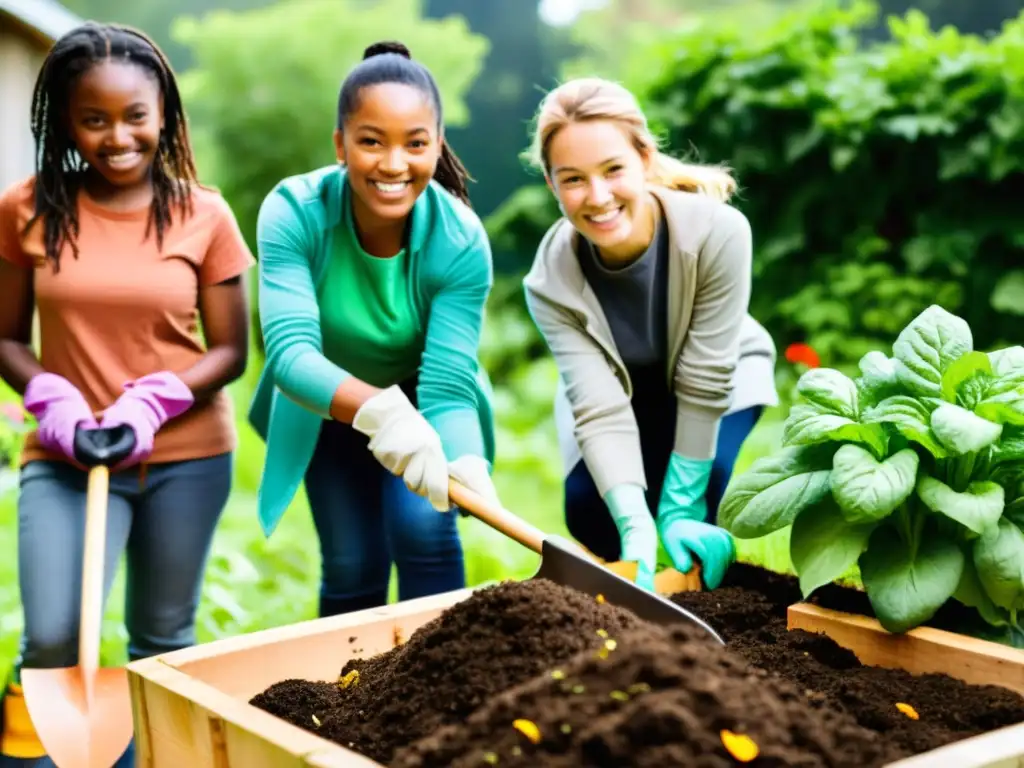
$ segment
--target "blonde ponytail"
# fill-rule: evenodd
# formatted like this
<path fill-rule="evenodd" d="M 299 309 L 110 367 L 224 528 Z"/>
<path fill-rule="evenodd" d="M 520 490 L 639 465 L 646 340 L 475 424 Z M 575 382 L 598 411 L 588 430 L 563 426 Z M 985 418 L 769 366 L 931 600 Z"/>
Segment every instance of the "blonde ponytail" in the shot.
<path fill-rule="evenodd" d="M 651 183 L 677 190 L 703 194 L 723 202 L 728 201 L 738 188 L 736 182 L 726 167 L 685 163 L 659 151 L 658 143 L 650 131 L 646 118 L 633 94 L 620 84 L 600 78 L 581 78 L 566 82 L 546 95 L 540 104 L 535 120 L 535 128 L 526 157 L 534 166 L 548 173 L 547 153 L 552 139 L 568 123 L 603 120 L 615 122 L 626 131 L 635 149 L 643 155 L 652 158 L 648 178 Z"/>
<path fill-rule="evenodd" d="M 669 156 L 655 148 L 648 179 L 651 183 L 677 190 L 703 194 L 722 202 L 728 201 L 735 192 L 737 187 L 735 180 L 726 168 L 718 166 L 689 164 Z"/>

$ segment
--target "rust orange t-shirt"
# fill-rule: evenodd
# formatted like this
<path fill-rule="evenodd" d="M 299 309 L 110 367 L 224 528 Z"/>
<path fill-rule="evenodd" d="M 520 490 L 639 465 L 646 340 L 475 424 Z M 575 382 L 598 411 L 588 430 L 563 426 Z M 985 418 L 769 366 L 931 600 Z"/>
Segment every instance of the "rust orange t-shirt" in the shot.
<path fill-rule="evenodd" d="M 0 257 L 34 272 L 34 298 L 39 317 L 39 357 L 44 370 L 63 376 L 78 388 L 98 417 L 122 393 L 125 382 L 165 369 L 180 374 L 195 364 L 206 352 L 200 332 L 199 289 L 240 275 L 255 263 L 230 208 L 217 191 L 193 187 L 193 213 L 183 220 L 177 210 L 158 249 L 154 227 L 146 237 L 148 208 L 124 212 L 105 209 L 82 192 L 78 199 L 79 229 L 77 259 L 66 243 L 61 253 L 59 273 L 45 260 L 41 220 L 25 235 L 24 228 L 33 213 L 33 178 L 12 184 L 0 197 Z M 230 451 L 236 446 L 233 404 L 224 390 L 164 425 L 156 434 L 150 464 L 209 457 Z M 20 461 L 62 458 L 42 450 L 33 432 L 27 436 Z"/>

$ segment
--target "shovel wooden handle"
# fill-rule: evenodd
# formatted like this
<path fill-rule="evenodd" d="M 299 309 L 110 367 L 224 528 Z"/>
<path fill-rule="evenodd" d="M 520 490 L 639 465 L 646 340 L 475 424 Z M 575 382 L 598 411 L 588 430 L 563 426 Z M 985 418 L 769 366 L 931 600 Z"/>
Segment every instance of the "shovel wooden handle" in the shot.
<path fill-rule="evenodd" d="M 92 698 L 92 683 L 99 666 L 103 608 L 103 589 L 107 515 L 109 484 L 109 471 L 106 466 L 98 465 L 89 470 L 86 504 L 86 513 L 81 592 L 78 665 L 82 668 L 87 700 Z"/>
<path fill-rule="evenodd" d="M 544 535 L 542 531 L 502 507 L 494 504 L 455 480 L 449 478 L 449 497 L 452 502 L 468 513 L 505 535 L 538 554 L 542 554 Z"/>

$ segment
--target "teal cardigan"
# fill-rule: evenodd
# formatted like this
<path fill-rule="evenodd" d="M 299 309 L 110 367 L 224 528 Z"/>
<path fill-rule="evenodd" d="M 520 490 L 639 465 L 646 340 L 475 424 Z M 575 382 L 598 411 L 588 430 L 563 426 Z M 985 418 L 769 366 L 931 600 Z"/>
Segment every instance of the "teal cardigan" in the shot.
<path fill-rule="evenodd" d="M 323 356 L 317 291 L 332 253 L 332 238 L 351 199 L 343 167 L 334 165 L 281 180 L 264 200 L 257 219 L 259 312 L 267 359 L 249 411 L 250 423 L 268 446 L 258 494 L 258 516 L 266 537 L 273 532 L 302 482 L 335 391 L 350 374 Z M 417 388 L 418 409 L 438 432 L 449 461 L 470 453 L 493 463 L 495 441 L 490 386 L 477 354 L 485 304 L 493 281 L 492 255 L 484 226 L 472 210 L 433 181 L 416 201 L 411 216 L 408 243 L 414 309 L 426 337 Z"/>

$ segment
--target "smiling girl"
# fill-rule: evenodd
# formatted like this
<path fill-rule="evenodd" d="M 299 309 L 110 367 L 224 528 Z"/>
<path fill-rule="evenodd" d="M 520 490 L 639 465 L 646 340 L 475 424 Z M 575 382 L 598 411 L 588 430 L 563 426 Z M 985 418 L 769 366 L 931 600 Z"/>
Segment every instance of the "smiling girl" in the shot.
<path fill-rule="evenodd" d="M 281 181 L 266 198 L 258 218 L 260 312 L 267 362 L 251 409 L 252 424 L 267 443 L 267 456 L 259 493 L 259 517 L 267 536 L 272 532 L 303 481 L 320 541 L 323 570 L 318 613 L 323 616 L 384 605 L 393 561 L 397 565 L 400 600 L 461 588 L 465 582 L 462 550 L 454 516 L 447 513 L 449 475 L 490 500 L 497 498 L 489 473 L 494 447 L 488 385 L 477 356 L 483 311 L 492 281 L 491 253 L 483 225 L 468 205 L 463 168 L 444 140 L 441 99 L 433 77 L 399 42 L 371 45 L 341 86 L 333 143 L 338 163 Z"/>
<path fill-rule="evenodd" d="M 736 184 L 722 169 L 684 164 L 660 153 L 634 96 L 617 84 L 599 79 L 570 80 L 546 96 L 539 108 L 531 154 L 565 215 L 544 235 L 525 285 L 528 306 L 557 363 L 561 381 L 554 408 L 566 470 L 565 509 L 567 528 L 581 543 L 603 559 L 637 561 L 638 581 L 651 588 L 659 537 L 676 568 L 687 573 L 699 559 L 707 587 L 718 587 L 735 554 L 731 536 L 714 524 L 716 509 L 740 447 L 765 406 L 777 403 L 773 375 L 775 349 L 769 336 L 747 313 L 751 284 L 751 231 L 745 216 L 726 203 Z"/>
<path fill-rule="evenodd" d="M 75 428 L 126 425 L 136 434 L 136 449 L 111 475 L 107 529 L 105 587 L 108 592 L 122 551 L 127 555 L 125 620 L 131 660 L 193 645 L 202 573 L 217 522 L 228 498 L 236 437 L 231 402 L 223 388 L 245 370 L 248 345 L 247 292 L 239 277 L 254 263 L 230 210 L 218 193 L 198 185 L 182 105 L 174 76 L 163 54 L 142 34 L 122 26 L 88 24 L 57 40 L 39 72 L 32 109 L 32 126 L 38 150 L 36 175 L 9 187 L 0 197 L 0 377 L 20 394 L 38 424 L 23 446 L 18 505 L 19 581 L 25 623 L 17 669 L 76 665 L 87 474 L 73 458 Z M 16 673 L 5 698 L 1 752 L 11 758 L 40 758 L 42 751 L 24 707 Z M 39 356 L 31 347 L 33 311 L 39 318 Z"/>

